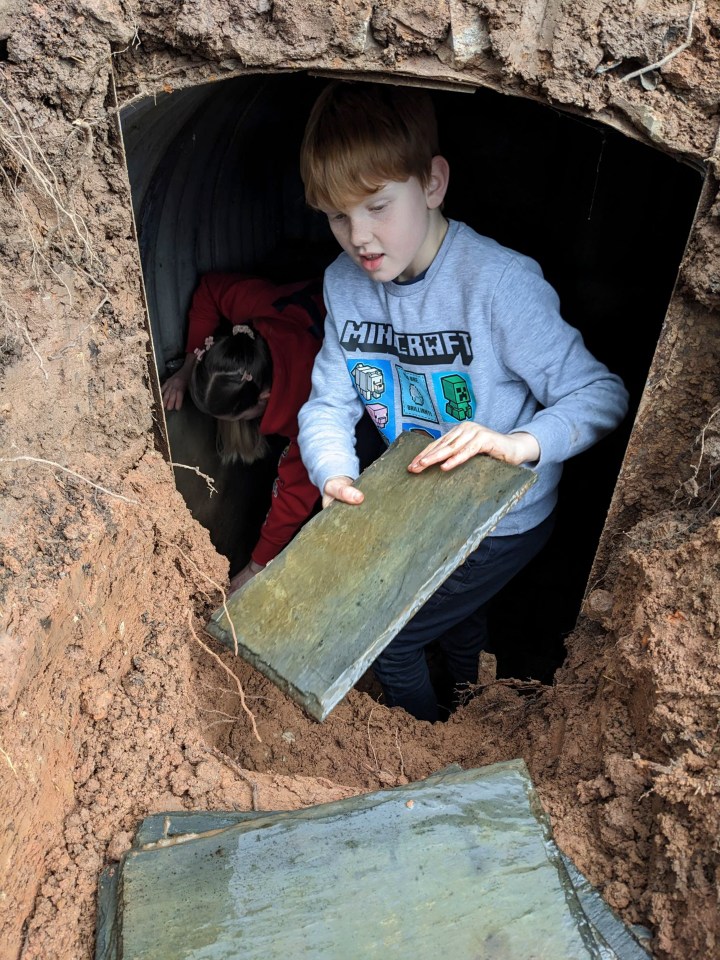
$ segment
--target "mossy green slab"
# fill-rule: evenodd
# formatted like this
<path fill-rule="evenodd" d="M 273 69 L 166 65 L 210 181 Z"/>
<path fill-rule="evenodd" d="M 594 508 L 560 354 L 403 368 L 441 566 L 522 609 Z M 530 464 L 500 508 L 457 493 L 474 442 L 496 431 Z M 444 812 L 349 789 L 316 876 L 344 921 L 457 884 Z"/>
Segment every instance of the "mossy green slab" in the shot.
<path fill-rule="evenodd" d="M 120 865 L 113 863 L 105 868 L 99 876 L 96 921 L 95 960 L 118 960 L 118 920 L 117 903 Z"/>
<path fill-rule="evenodd" d="M 439 955 L 461 960 L 597 960 L 614 955 L 599 947 L 549 839 L 549 830 L 522 760 L 473 770 L 448 772 L 419 783 L 281 815 L 269 814 L 171 846 L 129 852 L 123 860 L 119 893 L 121 960 L 285 960 L 289 957 L 317 960 L 408 960 L 435 960 Z"/>
<path fill-rule="evenodd" d="M 570 917 L 589 956 L 603 960 L 647 960 L 648 955 L 628 927 L 612 911 L 572 863 L 550 839 L 551 830 L 522 760 L 497 764 L 464 774 L 456 763 L 418 783 L 390 792 L 412 810 L 417 799 L 434 803 L 436 816 L 442 816 L 443 806 L 465 784 L 479 779 L 494 782 L 495 789 L 476 795 L 472 815 L 494 832 L 488 821 L 507 796 L 516 812 L 525 810 L 519 821 L 520 830 L 534 829 L 538 840 L 542 839 L 549 864 L 555 867 Z M 215 844 L 213 856 L 216 860 L 225 849 L 225 829 L 237 825 L 265 830 L 289 819 L 326 820 L 326 835 L 336 832 L 335 842 L 354 848 L 345 835 L 345 817 L 358 809 L 368 813 L 378 806 L 378 816 L 383 814 L 377 800 L 388 792 L 353 798 L 304 810 L 275 812 L 179 811 L 147 817 L 137 832 L 133 846 L 135 850 L 172 849 L 197 838 Z M 128 861 L 127 855 L 120 865 L 113 865 L 102 874 L 99 886 L 98 922 L 95 960 L 123 960 L 123 910 L 117 911 L 118 881 Z M 513 884 L 512 876 L 519 868 L 512 843 L 510 860 L 506 860 L 506 849 L 499 844 L 493 867 L 503 883 Z M 368 859 L 362 862 L 366 874 L 373 863 L 373 843 L 383 842 L 382 824 L 363 841 L 362 849 L 368 849 Z M 162 930 L 157 929 L 156 940 L 143 948 L 142 956 L 168 956 Z M 190 907 L 197 878 L 186 875 L 183 886 L 174 888 L 177 895 Z M 536 955 L 534 942 L 528 945 L 519 940 L 513 947 L 512 960 L 525 960 Z M 126 911 L 126 939 L 131 945 L 136 936 L 132 929 L 137 917 L 137 904 Z M 181 956 L 215 957 L 215 943 L 198 953 L 190 952 Z M 512 828 L 512 817 L 497 824 L 501 835 Z M 449 808 L 449 821 L 462 830 L 455 808 Z M 123 888 L 121 900 L 125 908 L 134 894 Z M 480 936 L 488 920 L 478 918 L 476 934 Z M 174 896 L 167 883 L 159 892 L 162 897 Z M 129 871 L 139 867 L 141 874 L 147 859 L 138 865 L 132 857 Z M 402 895 L 388 885 L 388 900 Z M 284 902 L 276 906 L 279 921 L 283 916 Z M 493 950 L 497 947 L 497 937 L 489 940 Z M 377 876 L 378 885 L 385 882 L 384 874 Z M 352 897 L 362 895 L 360 884 Z M 275 870 L 274 862 L 267 863 L 268 870 Z M 533 900 L 532 910 L 543 906 Z M 425 824 L 421 836 L 433 826 Z M 169 875 L 177 875 L 172 864 Z M 148 915 L 144 906 L 139 914 Z M 444 942 L 452 947 L 451 938 Z M 167 860 L 173 864 L 174 854 Z"/>
<path fill-rule="evenodd" d="M 552 841 L 546 841 L 548 855 L 555 860 L 562 876 L 564 869 L 597 941 L 608 949 L 606 960 L 647 960 L 648 953 L 631 929 L 614 913 L 566 854 L 562 853 Z M 284 819 L 294 817 L 298 811 L 175 811 L 171 813 L 151 815 L 143 820 L 134 838 L 133 847 L 138 848 L 163 840 L 172 840 L 192 834 L 196 835 L 260 818 Z M 424 784 L 431 784 L 434 779 L 462 769 L 459 765 L 454 764 L 425 779 Z M 109 887 L 105 892 L 102 879 L 98 898 L 116 897 L 116 889 Z M 100 951 L 95 960 L 114 960 L 115 954 Z M 114 866 L 110 872 L 118 870 Z"/>
<path fill-rule="evenodd" d="M 402 434 L 379 460 L 363 473 L 357 484 L 366 496 L 362 506 L 335 503 L 311 520 L 292 542 L 266 569 L 228 599 L 227 606 L 237 639 L 237 652 L 300 704 L 315 719 L 322 721 L 408 620 L 480 542 L 537 479 L 532 470 L 510 466 L 487 457 L 477 457 L 448 473 L 435 466 L 418 475 L 407 473 L 408 464 L 428 443 L 428 435 L 411 432 Z M 218 609 L 206 627 L 208 633 L 232 649 L 236 646 L 224 609 Z"/>
<path fill-rule="evenodd" d="M 556 847 L 552 840 L 550 845 L 555 848 L 557 856 L 564 867 L 584 912 L 596 937 L 608 950 L 608 960 L 612 960 L 616 957 L 620 960 L 648 960 L 650 954 L 635 934 L 605 902 L 597 891 L 578 869 L 570 858 Z M 633 929 L 643 930 L 649 939 L 651 933 L 641 926 Z"/>

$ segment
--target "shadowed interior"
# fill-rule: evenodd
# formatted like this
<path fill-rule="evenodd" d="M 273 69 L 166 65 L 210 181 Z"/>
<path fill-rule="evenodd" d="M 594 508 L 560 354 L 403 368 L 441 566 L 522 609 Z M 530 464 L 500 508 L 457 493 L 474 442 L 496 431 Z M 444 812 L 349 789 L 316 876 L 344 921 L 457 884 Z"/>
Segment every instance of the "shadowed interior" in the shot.
<path fill-rule="evenodd" d="M 599 537 L 668 304 L 702 184 L 699 171 L 600 124 L 526 100 L 479 89 L 473 93 L 432 91 L 438 111 L 441 147 L 450 162 L 451 180 L 444 212 L 536 260 L 559 293 L 564 317 L 581 331 L 591 351 L 624 379 L 632 397 L 629 417 L 613 435 L 566 465 L 556 532 L 546 550 L 493 602 L 489 620 L 499 675 L 550 679 L 564 656 L 563 638 L 574 626 Z M 158 371 L 162 379 L 183 360 L 188 302 L 200 275 L 209 270 L 241 271 L 283 281 L 318 275 L 339 251 L 322 217 L 305 207 L 297 160 L 305 119 L 325 80 L 292 74 L 242 77 L 141 101 L 123 111 L 122 124 Z M 183 410 L 167 415 L 172 460 L 196 466 L 213 477 L 219 492 L 210 499 L 205 481 L 185 470 L 176 470 L 177 484 L 197 519 L 209 529 L 217 549 L 229 557 L 232 573 L 246 563 L 266 511 L 281 440 L 267 462 L 249 467 L 220 465 L 214 449 L 214 426 L 186 400 Z M 371 435 L 365 437 L 368 460 L 383 448 Z"/>

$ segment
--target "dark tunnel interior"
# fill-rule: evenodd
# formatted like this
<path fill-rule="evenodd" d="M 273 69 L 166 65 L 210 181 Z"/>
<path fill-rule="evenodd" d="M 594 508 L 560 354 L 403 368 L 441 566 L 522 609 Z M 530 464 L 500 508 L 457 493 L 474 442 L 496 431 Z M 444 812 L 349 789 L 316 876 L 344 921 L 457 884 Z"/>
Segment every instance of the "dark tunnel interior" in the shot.
<path fill-rule="evenodd" d="M 550 680 L 564 657 L 564 637 L 573 629 L 634 418 L 641 397 L 702 186 L 702 175 L 695 169 L 600 124 L 528 100 L 479 89 L 473 92 L 431 91 L 437 107 L 442 152 L 450 161 L 451 179 L 444 213 L 537 260 L 560 296 L 564 318 L 581 331 L 591 351 L 624 379 L 631 396 L 631 412 L 618 430 L 589 451 L 566 464 L 555 535 L 542 554 L 493 601 L 489 619 L 499 676 Z M 305 206 L 297 159 L 304 123 L 312 103 L 327 80 L 296 73 L 241 77 L 152 98 L 126 108 L 121 116 L 157 369 L 162 380 L 183 361 L 188 302 L 201 274 L 209 270 L 236 271 L 287 281 L 318 276 L 339 251 L 323 218 Z M 208 528 L 218 550 L 229 557 L 232 574 L 246 563 L 266 511 L 282 439 L 278 440 L 269 459 L 251 467 L 222 467 L 216 455 L 213 422 L 195 411 L 187 397 L 182 409 L 166 416 L 173 461 L 198 467 L 214 478 L 219 492 L 210 499 L 205 482 L 187 470 L 176 469 L 177 484 L 195 517 Z"/>

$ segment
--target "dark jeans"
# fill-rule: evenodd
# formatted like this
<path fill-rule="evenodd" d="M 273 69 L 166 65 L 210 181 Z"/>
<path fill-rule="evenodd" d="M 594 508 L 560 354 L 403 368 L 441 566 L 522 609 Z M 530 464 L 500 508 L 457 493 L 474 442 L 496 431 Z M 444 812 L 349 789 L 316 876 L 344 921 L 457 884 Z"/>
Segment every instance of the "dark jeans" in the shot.
<path fill-rule="evenodd" d="M 451 680 L 456 687 L 477 682 L 479 655 L 486 645 L 487 635 L 484 605 L 538 553 L 548 540 L 554 526 L 554 514 L 534 528 L 522 534 L 500 537 L 488 536 L 457 570 L 446 580 L 376 659 L 373 669 L 383 688 L 387 705 L 401 707 L 419 719 L 434 721 L 439 718 L 438 698 L 431 682 L 424 648 L 436 639 L 444 655 Z"/>

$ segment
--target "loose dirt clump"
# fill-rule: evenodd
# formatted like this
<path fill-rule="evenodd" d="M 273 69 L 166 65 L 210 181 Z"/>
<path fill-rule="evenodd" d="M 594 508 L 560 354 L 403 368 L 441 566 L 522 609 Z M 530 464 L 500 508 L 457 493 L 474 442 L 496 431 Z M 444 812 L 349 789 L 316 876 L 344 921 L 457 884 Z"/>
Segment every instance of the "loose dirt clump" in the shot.
<path fill-rule="evenodd" d="M 651 927 L 656 957 L 684 960 L 720 954 L 718 752 L 719 539 L 717 463 L 720 266 L 718 118 L 720 21 L 711 5 L 667 2 L 569 5 L 486 2 L 339 3 L 136 0 L 64 0 L 42 5 L 0 0 L 0 495 L 0 804 L 7 825 L 0 850 L 1 960 L 55 957 L 84 960 L 92 956 L 96 884 L 100 868 L 126 850 L 139 819 L 151 812 L 178 809 L 275 809 L 301 806 L 419 779 L 452 761 L 469 766 L 524 756 L 562 846 L 625 919 Z M 554 685 L 493 680 L 489 662 L 473 698 L 445 724 L 422 724 L 357 689 L 319 726 L 248 666 L 220 652 L 241 682 L 261 740 L 257 740 L 230 676 L 198 644 L 204 621 L 221 600 L 213 583 L 225 583 L 228 569 L 175 490 L 151 362 L 136 233 L 118 120 L 119 102 L 246 73 L 254 69 L 380 75 L 456 87 L 485 85 L 604 122 L 704 170 L 705 188 L 605 528 L 584 609 Z M 659 67 L 653 67 L 690 36 L 690 43 Z"/>

